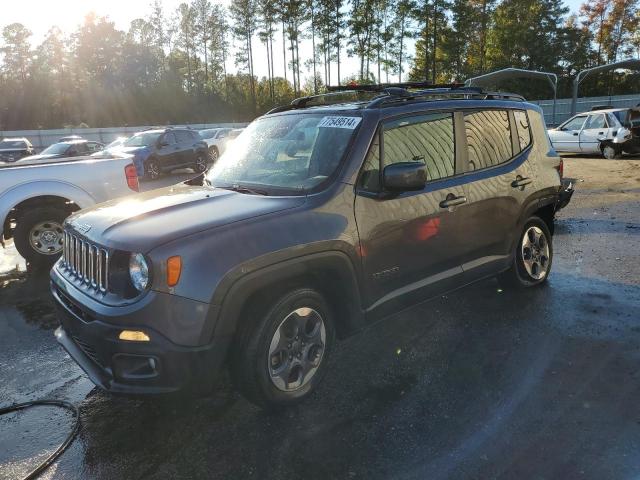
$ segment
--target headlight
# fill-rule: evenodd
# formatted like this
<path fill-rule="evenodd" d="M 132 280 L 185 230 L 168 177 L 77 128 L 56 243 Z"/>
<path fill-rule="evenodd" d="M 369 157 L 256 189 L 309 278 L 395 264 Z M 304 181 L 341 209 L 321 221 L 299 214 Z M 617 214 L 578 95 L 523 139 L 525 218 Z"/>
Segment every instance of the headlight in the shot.
<path fill-rule="evenodd" d="M 143 254 L 137 253 L 132 253 L 129 262 L 129 273 L 132 284 L 138 291 L 142 292 L 147 288 L 149 281 L 149 270 L 147 262 Z"/>

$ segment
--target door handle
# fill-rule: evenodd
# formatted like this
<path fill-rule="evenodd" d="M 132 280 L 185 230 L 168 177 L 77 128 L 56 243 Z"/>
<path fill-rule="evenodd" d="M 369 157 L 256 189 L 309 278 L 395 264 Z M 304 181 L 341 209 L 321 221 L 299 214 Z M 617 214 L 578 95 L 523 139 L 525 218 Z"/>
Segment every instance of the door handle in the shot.
<path fill-rule="evenodd" d="M 573 136 L 578 136 L 579 134 L 579 132 L 575 132 L 574 131 Z"/>
<path fill-rule="evenodd" d="M 460 205 L 467 202 L 467 198 L 464 196 L 457 196 L 451 193 L 450 194 L 449 193 L 445 199 L 446 200 L 441 201 L 439 205 L 440 205 L 441 208 L 448 208 L 453 206 Z"/>
<path fill-rule="evenodd" d="M 604 135 L 604 132 L 598 132 L 598 135 Z"/>
<path fill-rule="evenodd" d="M 511 183 L 511 186 L 515 188 L 522 187 L 531 183 L 532 183 L 532 179 L 525 177 L 517 176 L 515 180 Z"/>

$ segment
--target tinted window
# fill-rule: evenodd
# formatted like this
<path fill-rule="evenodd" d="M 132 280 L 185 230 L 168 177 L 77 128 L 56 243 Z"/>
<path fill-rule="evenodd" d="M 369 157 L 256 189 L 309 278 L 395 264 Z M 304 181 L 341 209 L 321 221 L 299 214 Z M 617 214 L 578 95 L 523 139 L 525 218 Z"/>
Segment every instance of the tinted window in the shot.
<path fill-rule="evenodd" d="M 102 150 L 102 148 L 103 148 L 101 144 L 94 142 L 89 142 L 86 144 L 90 152 L 94 152 Z"/>
<path fill-rule="evenodd" d="M 597 115 L 591 115 L 585 125 L 585 129 L 596 129 L 607 128 L 604 114 L 599 114 Z"/>
<path fill-rule="evenodd" d="M 19 149 L 24 148 L 28 148 L 27 143 L 21 140 L 3 140 L 1 141 L 0 142 L 0 149 L 9 149 L 14 148 Z"/>
<path fill-rule="evenodd" d="M 468 149 L 469 170 L 476 170 L 493 166 L 507 161 L 513 156 L 508 115 L 507 111 L 497 110 L 490 110 L 465 114 L 465 126 Z"/>
<path fill-rule="evenodd" d="M 174 132 L 178 143 L 186 142 L 190 142 L 192 141 L 192 137 L 190 133 L 191 132 L 180 130 Z"/>
<path fill-rule="evenodd" d="M 530 128 L 527 115 L 525 111 L 516 110 L 514 113 L 515 122 L 517 131 L 520 149 L 521 151 L 527 148 L 531 143 L 531 135 Z"/>
<path fill-rule="evenodd" d="M 384 166 L 402 162 L 424 162 L 427 170 L 427 180 L 434 180 L 454 175 L 455 155 L 453 117 L 451 113 L 439 114 L 441 113 L 400 119 L 385 125 L 383 136 L 384 146 Z"/>
<path fill-rule="evenodd" d="M 585 122 L 586 116 L 582 115 L 584 116 L 579 116 L 574 118 L 570 120 L 560 128 L 563 130 L 580 130 Z"/>
<path fill-rule="evenodd" d="M 164 136 L 164 137 L 163 141 L 169 144 L 169 145 L 177 143 L 176 142 L 176 137 L 175 137 L 173 132 L 167 132 Z"/>

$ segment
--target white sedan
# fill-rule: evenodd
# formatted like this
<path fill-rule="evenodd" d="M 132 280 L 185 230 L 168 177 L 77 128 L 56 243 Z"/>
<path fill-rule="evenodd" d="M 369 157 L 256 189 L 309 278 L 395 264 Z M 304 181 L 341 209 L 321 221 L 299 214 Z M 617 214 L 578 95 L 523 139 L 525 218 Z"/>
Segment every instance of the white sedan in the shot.
<path fill-rule="evenodd" d="M 601 154 L 606 158 L 616 158 L 624 151 L 635 152 L 637 142 L 632 141 L 632 131 L 628 127 L 633 124 L 635 109 L 623 108 L 592 111 L 579 114 L 571 118 L 556 128 L 548 130 L 549 137 L 555 150 L 560 153 L 574 153 Z"/>

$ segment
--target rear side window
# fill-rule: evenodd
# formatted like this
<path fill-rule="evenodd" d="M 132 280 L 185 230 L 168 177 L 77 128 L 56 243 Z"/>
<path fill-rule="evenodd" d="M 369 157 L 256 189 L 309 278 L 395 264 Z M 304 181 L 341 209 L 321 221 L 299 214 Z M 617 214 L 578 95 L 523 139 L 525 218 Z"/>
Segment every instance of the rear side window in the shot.
<path fill-rule="evenodd" d="M 469 170 L 477 170 L 494 166 L 508 161 L 513 155 L 508 113 L 503 110 L 490 110 L 465 114 L 465 127 L 468 149 Z"/>
<path fill-rule="evenodd" d="M 452 176 L 455 172 L 455 148 L 453 115 L 449 113 L 432 114 L 405 118 L 393 121 L 385 125 L 383 132 L 383 166 L 404 162 L 420 162 L 425 163 L 427 171 L 427 180 L 431 181 Z"/>
<path fill-rule="evenodd" d="M 190 142 L 192 139 L 190 132 L 177 130 L 179 131 L 174 132 L 178 143 L 186 142 Z"/>
<path fill-rule="evenodd" d="M 531 134 L 530 127 L 527 115 L 525 111 L 515 110 L 514 113 L 515 124 L 516 126 L 520 150 L 521 151 L 525 150 L 531 143 Z"/>
<path fill-rule="evenodd" d="M 585 125 L 584 129 L 596 129 L 607 128 L 606 124 L 605 115 L 603 114 L 599 114 L 595 115 L 591 115 L 587 121 Z"/>

